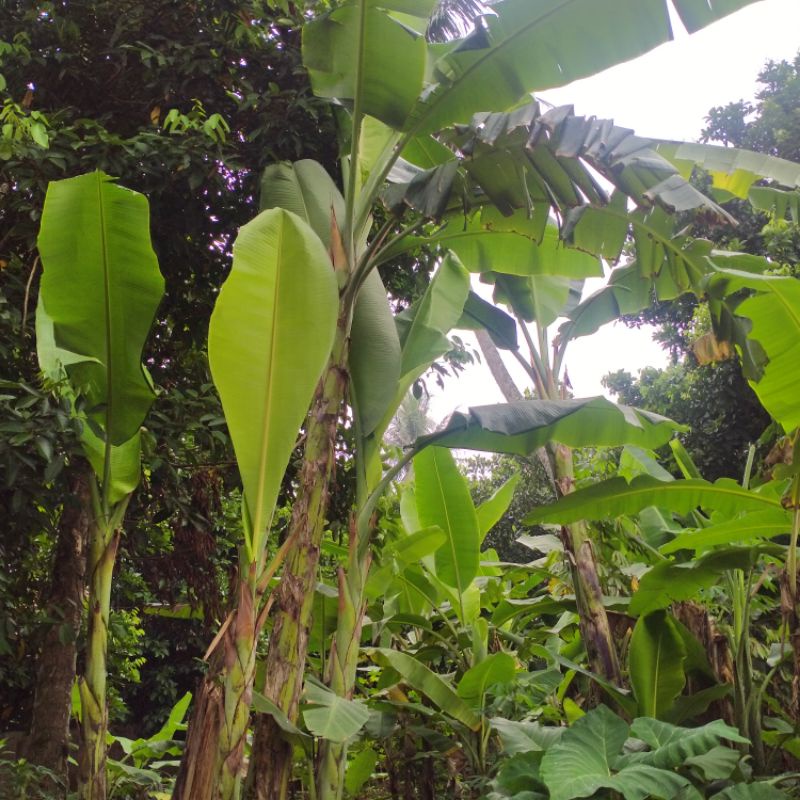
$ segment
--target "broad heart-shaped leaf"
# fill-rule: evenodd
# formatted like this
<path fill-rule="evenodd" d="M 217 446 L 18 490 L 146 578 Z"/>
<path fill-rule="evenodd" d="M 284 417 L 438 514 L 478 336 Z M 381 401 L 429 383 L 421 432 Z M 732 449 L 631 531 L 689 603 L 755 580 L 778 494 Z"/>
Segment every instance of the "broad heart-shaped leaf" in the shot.
<path fill-rule="evenodd" d="M 414 457 L 415 493 L 419 520 L 422 527 L 437 526 L 447 535 L 447 542 L 434 553 L 436 575 L 443 583 L 456 589 L 461 596 L 477 574 L 479 563 L 480 536 L 477 517 L 466 480 L 461 474 L 451 453 L 444 448 L 429 447 Z"/>
<path fill-rule="evenodd" d="M 766 782 L 756 782 L 749 784 L 737 784 L 725 789 L 721 792 L 714 795 L 715 800 L 787 800 L 790 796 L 774 786 Z"/>
<path fill-rule="evenodd" d="M 660 547 L 660 551 L 665 554 L 670 554 L 683 549 L 692 550 L 696 553 L 702 553 L 715 547 L 761 540 L 789 533 L 792 525 L 792 516 L 790 511 L 782 508 L 775 508 L 762 511 L 755 511 L 707 527 L 684 531 L 668 542 Z"/>
<path fill-rule="evenodd" d="M 676 563 L 668 561 L 659 562 L 640 579 L 638 588 L 631 601 L 629 608 L 631 614 L 646 614 L 652 611 L 668 607 L 671 603 L 692 598 L 699 590 L 712 586 L 729 570 L 751 568 L 763 554 L 777 555 L 783 553 L 783 548 L 775 546 L 761 545 L 752 547 L 731 547 L 714 551 L 696 560 L 686 563 Z"/>
<path fill-rule="evenodd" d="M 304 25 L 302 40 L 303 61 L 309 73 L 315 95 L 334 99 L 349 106 L 359 105 L 361 111 L 397 129 L 401 128 L 422 90 L 427 54 L 424 37 L 401 24 L 380 8 L 360 3 L 350 2 Z"/>
<path fill-rule="evenodd" d="M 260 210 L 275 208 L 282 208 L 295 214 L 309 225 L 328 249 L 331 245 L 331 228 L 334 217 L 340 226 L 344 220 L 345 212 L 344 199 L 330 176 L 321 164 L 313 160 L 305 159 L 295 162 L 282 162 L 270 165 L 265 168 L 261 181 Z"/>
<path fill-rule="evenodd" d="M 656 414 L 616 404 L 602 397 L 561 401 L 527 400 L 504 404 L 471 407 L 465 412 L 453 413 L 442 430 L 417 440 L 417 450 L 430 445 L 524 455 L 528 455 L 552 440 L 573 447 L 635 445 L 651 448 L 663 445 L 676 430 L 684 430 L 682 426 Z"/>
<path fill-rule="evenodd" d="M 342 743 L 354 736 L 363 726 L 369 718 L 369 709 L 362 703 L 341 697 L 326 687 L 309 681 L 305 690 L 305 699 L 309 705 L 303 711 L 303 718 L 308 729 L 316 736 L 321 737 L 333 742 Z"/>
<path fill-rule="evenodd" d="M 351 378 L 351 394 L 355 413 L 359 422 L 361 435 L 366 436 L 373 432 L 390 407 L 395 396 L 401 368 L 401 348 L 397 330 L 388 301 L 386 290 L 377 270 L 372 270 L 367 276 L 358 294 L 354 310 L 350 338 L 349 362 Z"/>
<path fill-rule="evenodd" d="M 498 652 L 489 655 L 482 661 L 466 671 L 459 682 L 457 688 L 457 694 L 477 709 L 482 710 L 486 693 L 489 688 L 495 685 L 508 683 L 512 681 L 517 670 L 515 658 L 506 652 Z"/>
<path fill-rule="evenodd" d="M 525 519 L 526 525 L 545 521 L 565 524 L 584 519 L 611 519 L 630 514 L 634 514 L 650 506 L 656 506 L 680 513 L 687 513 L 698 507 L 717 510 L 727 515 L 746 510 L 763 510 L 780 508 L 780 501 L 774 497 L 745 489 L 731 479 L 723 478 L 714 483 L 698 479 L 663 481 L 641 474 L 629 483 L 623 478 L 613 478 L 587 487 L 564 497 L 554 504 L 534 509 Z"/>
<path fill-rule="evenodd" d="M 642 766 L 616 772 L 614 767 L 628 735 L 628 725 L 605 706 L 599 706 L 576 721 L 546 752 L 541 763 L 541 777 L 550 791 L 550 800 L 569 800 L 593 795 L 598 789 L 607 788 L 619 792 L 627 800 L 642 800 L 651 796 L 670 800 L 689 784 L 688 780 L 671 771 Z"/>
<path fill-rule="evenodd" d="M 394 669 L 409 686 L 428 697 L 442 712 L 461 722 L 475 731 L 481 726 L 481 718 L 456 692 L 448 682 L 411 655 L 386 648 L 372 648 L 365 651 L 381 666 Z"/>
<path fill-rule="evenodd" d="M 797 399 L 800 388 L 797 365 L 800 354 L 800 282 L 795 278 L 751 274 L 735 270 L 721 270 L 709 280 L 709 291 L 716 296 L 730 294 L 744 288 L 754 290 L 754 294 L 736 306 L 735 314 L 750 320 L 752 326 L 747 338 L 759 343 L 769 360 L 759 381 L 750 382 L 760 401 L 775 420 L 789 432 L 800 426 L 800 404 Z"/>
<path fill-rule="evenodd" d="M 64 365 L 72 387 L 86 399 L 88 416 L 111 445 L 121 445 L 136 434 L 154 397 L 152 383 L 141 365 L 142 351 L 165 286 L 150 242 L 148 204 L 144 196 L 116 185 L 111 178 L 100 171 L 50 183 L 45 201 L 38 244 L 44 270 L 40 286 L 40 298 L 52 323 L 54 343 L 61 350 L 83 358 Z"/>
<path fill-rule="evenodd" d="M 661 609 L 640 617 L 635 626 L 630 644 L 629 659 L 630 680 L 638 705 L 639 715 L 660 718 L 670 710 L 676 697 L 682 692 L 686 679 L 684 664 L 687 654 L 683 639 L 672 617 Z"/>
<path fill-rule="evenodd" d="M 436 82 L 414 108 L 406 127 L 421 132 L 432 132 L 455 122 L 465 122 L 477 111 L 502 111 L 515 105 L 526 93 L 564 85 L 640 55 L 672 38 L 666 0 L 545 0 L 535 3 L 525 0 L 505 0 L 491 5 L 497 16 L 485 17 L 485 23 L 455 49 L 451 47 L 434 65 L 433 77 Z M 702 27 L 753 0 L 707 3 L 696 0 L 684 0 L 678 7 L 679 15 L 693 28 Z"/>
<path fill-rule="evenodd" d="M 651 748 L 649 752 L 635 752 L 622 756 L 618 761 L 619 766 L 634 764 L 644 764 L 666 769 L 672 769 L 682 766 L 687 758 L 695 757 L 709 751 L 726 740 L 745 744 L 748 740 L 740 735 L 738 731 L 721 720 L 715 720 L 697 728 L 683 728 L 655 719 L 642 717 L 635 719 L 631 726 L 630 734 L 643 741 Z"/>
<path fill-rule="evenodd" d="M 253 535 L 252 550 L 257 553 L 269 527 L 280 484 L 300 427 L 308 411 L 313 392 L 331 351 L 338 308 L 338 289 L 329 257 L 317 234 L 295 214 L 282 209 L 266 210 L 240 229 L 234 248 L 232 272 L 221 289 L 211 320 L 209 334 L 209 357 L 212 375 L 220 394 L 243 483 L 246 506 Z"/>

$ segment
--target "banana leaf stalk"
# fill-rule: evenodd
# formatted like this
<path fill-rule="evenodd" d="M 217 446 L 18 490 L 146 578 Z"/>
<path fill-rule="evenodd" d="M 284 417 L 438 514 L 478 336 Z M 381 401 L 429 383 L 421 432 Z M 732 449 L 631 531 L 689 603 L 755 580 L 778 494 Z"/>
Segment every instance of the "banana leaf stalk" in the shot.
<path fill-rule="evenodd" d="M 87 800 L 98 800 L 106 797 L 106 742 L 108 726 L 107 693 L 107 646 L 112 579 L 123 519 L 128 503 L 128 497 L 116 504 L 110 513 L 105 512 L 96 481 L 91 481 L 94 519 L 90 540 L 88 572 L 89 576 L 89 601 L 88 636 L 85 673 L 79 679 L 79 690 L 81 702 L 81 744 L 79 754 L 79 778 L 82 795 Z"/>

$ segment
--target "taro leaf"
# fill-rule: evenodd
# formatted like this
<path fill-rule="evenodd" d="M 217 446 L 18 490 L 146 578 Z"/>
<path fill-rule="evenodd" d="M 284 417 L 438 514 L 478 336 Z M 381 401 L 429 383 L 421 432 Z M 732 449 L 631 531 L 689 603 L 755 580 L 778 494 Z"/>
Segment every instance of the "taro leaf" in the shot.
<path fill-rule="evenodd" d="M 340 697 L 328 688 L 318 684 L 309 682 L 306 686 L 305 697 L 309 705 L 303 710 L 303 718 L 308 729 L 315 735 L 336 743 L 343 743 L 358 733 L 369 718 L 370 711 L 363 703 Z"/>
<path fill-rule="evenodd" d="M 579 719 L 564 733 L 560 740 L 549 748 L 542 759 L 540 775 L 550 791 L 550 800 L 571 800 L 592 795 L 601 788 L 607 788 L 620 793 L 627 800 L 640 800 L 652 796 L 668 799 L 675 797 L 690 784 L 688 780 L 674 772 L 645 765 L 637 765 L 615 772 L 615 766 L 628 735 L 628 725 L 605 706 L 600 706 Z"/>
<path fill-rule="evenodd" d="M 508 683 L 512 681 L 516 672 L 516 660 L 509 654 L 502 651 L 488 655 L 485 659 L 466 671 L 459 682 L 457 688 L 457 695 L 479 710 L 483 709 L 485 696 L 489 688 L 495 685 Z"/>

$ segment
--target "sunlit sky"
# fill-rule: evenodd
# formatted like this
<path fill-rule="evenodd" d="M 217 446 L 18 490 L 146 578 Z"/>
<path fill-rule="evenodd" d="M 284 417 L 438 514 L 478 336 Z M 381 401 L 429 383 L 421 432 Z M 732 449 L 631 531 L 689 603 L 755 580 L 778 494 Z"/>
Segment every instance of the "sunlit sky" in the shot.
<path fill-rule="evenodd" d="M 763 0 L 691 36 L 675 25 L 675 40 L 646 55 L 569 86 L 540 95 L 554 105 L 574 104 L 576 113 L 614 119 L 617 124 L 632 128 L 641 135 L 695 141 L 699 136 L 710 108 L 742 99 L 752 99 L 758 90 L 757 75 L 768 60 L 792 60 L 800 49 L 800 0 Z M 664 366 L 668 357 L 651 338 L 649 331 L 634 331 L 616 323 L 571 344 L 566 363 L 576 397 L 602 394 L 601 376 L 623 367 L 635 374 L 645 365 Z M 430 407 L 431 416 L 438 422 L 456 408 L 503 401 L 486 366 L 476 363 L 457 380 L 450 380 L 444 393 L 434 389 Z M 521 388 L 526 385 L 518 366 L 508 359 L 509 367 Z M 592 291 L 600 285 L 599 281 L 586 288 Z"/>

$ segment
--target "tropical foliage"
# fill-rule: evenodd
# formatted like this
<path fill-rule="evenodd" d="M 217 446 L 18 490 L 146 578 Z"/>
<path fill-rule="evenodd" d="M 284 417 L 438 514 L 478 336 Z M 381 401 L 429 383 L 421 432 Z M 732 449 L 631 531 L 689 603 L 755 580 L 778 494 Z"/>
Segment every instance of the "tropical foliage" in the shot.
<path fill-rule="evenodd" d="M 146 11 L 136 3 L 129 16 L 46 5 L 33 17 L 14 3 L 8 16 L 31 27 L 0 45 L 0 91 L 6 92 L 0 158 L 39 222 L 35 257 L 30 225 L 12 209 L 4 266 L 17 273 L 31 260 L 23 304 L 36 292 L 37 379 L 24 340 L 0 352 L 19 378 L 8 386 L 7 487 L 16 499 L 40 482 L 39 513 L 23 517 L 58 542 L 48 609 L 72 605 L 41 645 L 30 733 L 0 769 L 21 796 L 75 789 L 81 798 L 173 796 L 187 800 L 306 797 L 673 798 L 781 798 L 796 792 L 798 746 L 800 469 L 794 455 L 800 416 L 796 370 L 800 299 L 795 276 L 777 273 L 767 258 L 719 248 L 691 225 L 734 221 L 720 203 L 732 195 L 781 217 L 793 211 L 800 165 L 747 150 L 644 139 L 608 120 L 579 117 L 568 107 L 545 110 L 531 93 L 570 82 L 645 52 L 672 37 L 670 11 L 692 33 L 751 1 L 514 0 L 436 7 L 432 0 L 347 1 L 300 10 L 291 3 L 186 11 L 215 45 L 211 61 L 129 38 Z M 742 475 L 707 480 L 677 437 L 687 426 L 652 411 L 570 394 L 565 369 L 568 344 L 616 318 L 686 295 L 707 304 L 709 351 L 736 353 L 757 400 L 785 439 L 781 457 L 756 474 L 753 447 Z M 108 716 L 118 642 L 145 634 L 122 607 L 137 569 L 114 571 L 117 555 L 171 545 L 176 559 L 191 526 L 213 529 L 224 553 L 206 553 L 176 598 L 145 604 L 144 614 L 185 626 L 202 616 L 208 638 L 194 654 L 205 668 L 191 695 L 176 692 L 168 720 L 126 737 Z M 208 98 L 168 109 L 150 97 L 148 130 L 111 131 L 113 109 L 88 121 L 31 108 L 38 86 L 19 82 L 6 64 L 46 72 L 51 58 L 73 68 L 68 43 L 108 29 L 121 74 L 128 56 L 210 82 Z M 472 330 L 508 402 L 457 411 L 434 431 L 418 419 L 415 436 L 396 441 L 398 411 L 426 392 L 426 374 L 459 347 L 458 330 Z M 338 163 L 323 143 L 292 162 L 227 143 L 263 143 L 267 126 L 250 124 L 282 87 L 259 88 L 247 60 L 264 52 L 308 77 L 315 101 L 294 86 L 295 102 L 337 136 Z M 165 249 L 151 246 L 147 198 L 130 188 L 155 179 L 150 155 L 172 176 L 188 169 L 190 190 L 201 193 L 193 229 L 158 227 Z M 522 473 L 541 481 L 517 541 L 530 555 L 512 563 L 487 544 L 518 497 Z M 479 501 L 459 462 L 462 450 L 489 452 L 527 468 L 497 473 Z M 219 197 L 231 194 L 248 217 L 217 231 Z M 187 273 L 175 259 L 196 249 L 220 269 Z M 68 714 L 79 718 L 77 771 L 68 767 Z M 50 181 L 39 213 L 45 160 L 76 176 Z M 522 366 L 530 385 L 517 388 L 504 369 L 503 352 Z M 606 287 L 584 299 L 583 279 L 600 275 L 613 263 Z M 109 161 L 98 141 L 127 151 L 131 161 Z M 169 542 L 161 525 L 177 508 L 183 514 Z M 59 147 L 91 153 L 90 164 L 59 156 Z M 493 287 L 492 303 L 473 289 L 472 274 Z M 124 163 L 120 183 L 100 170 Z M 9 327 L 28 323 L 0 306 Z"/>

